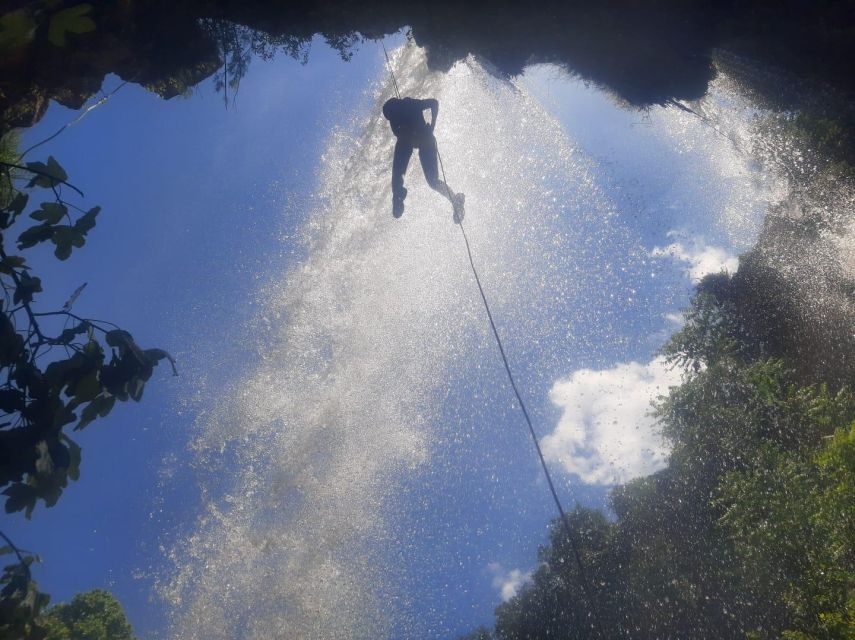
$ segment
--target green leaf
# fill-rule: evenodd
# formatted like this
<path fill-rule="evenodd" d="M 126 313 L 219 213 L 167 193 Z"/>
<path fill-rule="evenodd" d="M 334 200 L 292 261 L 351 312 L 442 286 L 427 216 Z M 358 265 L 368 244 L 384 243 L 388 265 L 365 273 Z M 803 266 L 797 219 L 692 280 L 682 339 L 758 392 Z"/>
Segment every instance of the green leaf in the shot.
<path fill-rule="evenodd" d="M 67 329 L 63 331 L 58 338 L 56 338 L 55 342 L 67 345 L 71 343 L 77 335 L 80 335 L 86 333 L 91 325 L 85 321 L 72 328 Z"/>
<path fill-rule="evenodd" d="M 47 166 L 41 162 L 30 162 L 25 166 L 34 174 L 27 185 L 29 189 L 35 186 L 49 188 L 55 185 L 57 183 L 48 176 L 44 175 L 47 170 Z"/>
<path fill-rule="evenodd" d="M 41 204 L 41 208 L 31 213 L 30 217 L 36 220 L 44 222 L 48 224 L 54 225 L 60 222 L 68 213 L 67 209 L 63 204 L 55 202 L 46 202 Z"/>
<path fill-rule="evenodd" d="M 95 227 L 96 222 L 96 218 L 101 209 L 98 205 L 90 210 L 76 221 L 74 225 L 74 229 L 81 234 L 85 235 L 90 230 Z"/>
<path fill-rule="evenodd" d="M 11 274 L 13 273 L 15 269 L 19 269 L 23 267 L 26 259 L 21 256 L 5 256 L 0 262 L 0 273 Z"/>
<path fill-rule="evenodd" d="M 129 382 L 128 387 L 128 391 L 129 395 L 134 401 L 139 402 L 142 397 L 145 385 L 145 381 L 138 377 L 135 377 Z"/>
<path fill-rule="evenodd" d="M 79 480 L 79 469 L 82 458 L 82 451 L 79 445 L 64 434 L 63 433 L 60 437 L 69 449 L 69 456 L 70 460 L 67 472 L 69 478 L 74 481 Z"/>
<path fill-rule="evenodd" d="M 106 417 L 110 412 L 115 404 L 115 396 L 102 394 L 97 397 L 85 407 L 81 413 L 81 418 L 78 424 L 74 427 L 74 431 L 78 431 L 84 428 L 98 417 Z"/>
<path fill-rule="evenodd" d="M 27 12 L 23 9 L 20 9 L 6 13 L 0 17 L 0 50 L 13 50 L 21 47 L 32 41 L 36 30 L 36 24 Z"/>
<path fill-rule="evenodd" d="M 29 199 L 28 194 L 18 191 L 7 206 L 0 209 L 0 228 L 6 229 L 10 227 L 15 221 L 17 217 L 25 208 Z"/>
<path fill-rule="evenodd" d="M 35 174 L 29 183 L 29 187 L 37 186 L 45 188 L 51 188 L 62 182 L 67 180 L 67 174 L 55 159 L 51 156 L 49 156 L 47 164 L 40 162 L 27 162 L 26 168 Z"/>
<path fill-rule="evenodd" d="M 49 156 L 47 164 L 47 173 L 59 180 L 63 181 L 67 180 L 68 176 L 67 174 L 61 166 L 55 159 L 53 156 Z"/>
<path fill-rule="evenodd" d="M 20 284 L 16 289 L 13 298 L 14 304 L 19 304 L 22 302 L 27 303 L 31 302 L 35 293 L 42 291 L 41 280 L 37 277 L 31 277 L 28 273 L 24 272 L 19 275 Z"/>
<path fill-rule="evenodd" d="M 18 238 L 18 249 L 24 249 L 32 247 L 39 243 L 52 238 L 53 234 L 53 228 L 47 224 L 43 224 L 31 227 L 22 232 Z"/>
<path fill-rule="evenodd" d="M 57 244 L 55 251 L 55 257 L 62 261 L 63 261 L 69 258 L 72 252 L 71 244 L 63 243 L 65 244 Z"/>
<path fill-rule="evenodd" d="M 61 496 L 63 488 L 67 483 L 66 475 L 63 471 L 55 472 L 48 473 L 50 474 L 42 474 L 35 479 L 36 485 L 37 497 L 43 500 L 46 506 L 50 507 L 54 506 Z M 31 477 L 31 483 L 34 478 Z"/>
<path fill-rule="evenodd" d="M 24 343 L 23 336 L 18 334 L 6 315 L 0 312 L 0 366 L 4 367 L 9 365 L 15 363 L 22 354 L 24 350 Z"/>
<path fill-rule="evenodd" d="M 56 46 L 66 46 L 66 33 L 69 32 L 77 34 L 87 33 L 93 31 L 96 27 L 95 23 L 92 19 L 85 15 L 91 11 L 92 5 L 85 3 L 59 11 L 51 16 L 48 33 L 48 40 Z"/>
<path fill-rule="evenodd" d="M 53 461 L 47 443 L 43 440 L 36 445 L 36 449 L 38 453 L 35 463 L 36 474 L 47 475 L 52 473 L 54 469 Z"/>
<path fill-rule="evenodd" d="M 133 350 L 136 346 L 130 333 L 124 330 L 118 329 L 109 331 L 105 335 L 105 339 L 108 345 L 118 349 L 120 356 L 123 355 L 126 350 Z"/>
<path fill-rule="evenodd" d="M 22 354 L 24 350 L 24 343 L 23 336 L 17 333 L 14 326 L 5 313 L 0 313 L 0 366 L 5 367 L 16 362 Z"/>
<path fill-rule="evenodd" d="M 82 247 L 85 243 L 85 237 L 74 228 L 68 225 L 60 225 L 54 227 L 51 239 L 56 246 L 55 255 L 58 259 L 63 260 L 67 259 L 72 253 L 72 247 Z"/>
<path fill-rule="evenodd" d="M 81 353 L 74 353 L 70 358 L 63 360 L 58 360 L 50 363 L 46 368 L 44 374 L 44 380 L 58 393 L 67 385 L 74 385 L 76 383 L 99 365 L 99 361 Z"/>
<path fill-rule="evenodd" d="M 7 208 L 9 210 L 16 216 L 22 212 L 26 206 L 29 198 L 29 195 L 23 192 L 18 192 Z"/>
<path fill-rule="evenodd" d="M 36 490 L 32 486 L 17 482 L 6 488 L 1 494 L 7 496 L 5 507 L 6 513 L 12 513 L 26 509 L 26 517 L 29 518 L 37 498 Z"/>
<path fill-rule="evenodd" d="M 3 263 L 13 268 L 20 268 L 24 265 L 26 261 L 24 257 L 20 256 L 5 256 L 3 259 Z"/>
<path fill-rule="evenodd" d="M 102 388 L 98 376 L 98 371 L 94 370 L 81 379 L 67 390 L 68 394 L 73 396 L 78 405 L 92 400 L 100 393 Z"/>
<path fill-rule="evenodd" d="M 92 333 L 90 329 L 90 339 L 84 346 L 84 354 L 97 359 L 102 364 L 104 352 L 99 342 L 92 337 Z"/>
<path fill-rule="evenodd" d="M 143 352 L 147 358 L 148 358 L 152 365 L 157 365 L 161 359 L 168 359 L 172 367 L 173 375 L 178 377 L 178 374 L 174 358 L 167 352 L 161 349 L 154 348 L 144 350 Z"/>

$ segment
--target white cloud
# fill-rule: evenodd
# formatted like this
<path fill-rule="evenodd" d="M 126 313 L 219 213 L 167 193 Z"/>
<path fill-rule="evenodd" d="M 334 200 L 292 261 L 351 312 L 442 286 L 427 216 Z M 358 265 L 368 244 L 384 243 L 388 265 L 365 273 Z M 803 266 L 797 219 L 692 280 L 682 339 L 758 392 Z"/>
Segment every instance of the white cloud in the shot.
<path fill-rule="evenodd" d="M 634 362 L 620 364 L 610 369 L 597 371 L 588 369 L 577 370 L 567 379 L 555 382 L 550 392 L 550 400 L 564 411 L 554 431 L 543 439 L 542 446 L 547 459 L 559 463 L 567 473 L 577 474 L 584 483 L 607 485 L 620 483 L 657 471 L 665 466 L 668 450 L 661 440 L 650 412 L 652 402 L 657 396 L 666 394 L 669 387 L 680 383 L 680 372 L 667 366 L 663 358 L 659 357 L 646 364 Z"/>
<path fill-rule="evenodd" d="M 513 569 L 506 572 L 499 563 L 490 563 L 487 568 L 493 575 L 492 586 L 497 589 L 503 602 L 511 600 L 522 586 L 530 582 L 532 578 L 532 572 L 524 572 L 518 569 Z"/>
<path fill-rule="evenodd" d="M 669 325 L 669 329 L 676 331 L 682 329 L 685 324 L 685 319 L 683 313 L 677 312 L 664 313 L 663 317 L 668 325 Z"/>
<path fill-rule="evenodd" d="M 664 322 L 663 328 L 648 335 L 647 343 L 653 348 L 658 348 L 664 343 L 676 332 L 681 330 L 685 325 L 685 319 L 683 313 L 679 312 L 671 312 L 661 315 Z"/>
<path fill-rule="evenodd" d="M 656 247 L 650 252 L 650 256 L 656 258 L 669 257 L 687 264 L 684 271 L 691 280 L 698 281 L 708 274 L 715 273 L 725 270 L 732 273 L 738 269 L 738 258 L 724 248 L 708 245 L 702 236 L 695 236 L 685 242 L 677 241 L 665 247 Z M 672 238 L 678 236 L 677 232 L 671 231 L 667 235 Z"/>

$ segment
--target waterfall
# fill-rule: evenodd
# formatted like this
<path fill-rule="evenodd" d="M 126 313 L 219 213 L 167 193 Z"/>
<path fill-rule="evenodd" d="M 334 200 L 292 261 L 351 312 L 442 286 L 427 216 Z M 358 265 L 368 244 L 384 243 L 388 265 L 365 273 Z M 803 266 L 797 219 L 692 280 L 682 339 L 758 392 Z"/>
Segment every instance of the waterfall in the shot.
<path fill-rule="evenodd" d="M 406 544 L 391 520 L 401 483 L 430 470 L 450 415 L 464 416 L 488 434 L 496 425 L 485 419 L 493 405 L 514 409 L 449 204 L 424 183 L 415 153 L 406 179 L 409 192 L 402 220 L 391 218 L 390 172 L 393 137 L 379 109 L 393 89 L 381 81 L 375 90 L 375 109 L 354 127 L 333 132 L 322 156 L 316 203 L 300 233 L 301 258 L 259 290 L 262 332 L 243 332 L 255 361 L 198 421 L 193 464 L 206 471 L 198 517 L 170 553 L 177 569 L 160 587 L 174 609 L 173 637 L 183 639 L 338 639 L 391 637 L 401 625 L 389 557 L 407 560 Z M 467 193 L 467 225 L 483 280 L 512 361 L 519 364 L 524 393 L 530 394 L 541 418 L 548 409 L 546 394 L 555 377 L 575 366 L 570 358 L 612 345 L 621 315 L 638 308 L 636 291 L 649 281 L 649 248 L 621 221 L 618 209 L 598 182 L 596 164 L 521 84 L 496 77 L 473 59 L 457 65 L 447 74 L 428 72 L 420 49 L 409 45 L 392 53 L 402 95 L 439 98 L 441 106 L 436 133 L 451 188 Z M 481 399 L 445 407 L 440 399 L 461 385 L 477 386 Z M 518 464 L 536 463 L 528 449 L 520 449 Z M 548 340 L 562 345 L 543 356 L 541 345 Z M 467 380 L 468 370 L 495 371 Z"/>

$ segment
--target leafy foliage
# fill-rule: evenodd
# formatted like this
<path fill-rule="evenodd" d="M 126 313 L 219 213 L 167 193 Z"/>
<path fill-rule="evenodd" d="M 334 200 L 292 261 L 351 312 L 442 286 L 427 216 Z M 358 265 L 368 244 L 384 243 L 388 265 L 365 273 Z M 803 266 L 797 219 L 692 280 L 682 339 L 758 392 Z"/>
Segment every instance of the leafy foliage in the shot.
<path fill-rule="evenodd" d="M 238 92 L 241 80 L 245 75 L 253 58 L 269 60 L 280 51 L 304 64 L 307 63 L 312 36 L 284 34 L 278 35 L 255 29 L 227 20 L 203 19 L 200 24 L 205 34 L 216 44 L 222 64 L 214 76 L 215 90 L 223 93 L 224 104 L 229 105 L 229 90 L 233 100 Z M 327 44 L 338 51 L 343 61 L 352 58 L 354 46 L 363 39 L 353 31 L 342 34 L 330 35 L 326 37 Z"/>
<path fill-rule="evenodd" d="M 735 305 L 703 288 L 686 314 L 686 325 L 663 350 L 670 360 L 687 368 L 687 380 L 657 408 L 661 429 L 673 448 L 669 468 L 614 489 L 610 501 L 617 519 L 610 521 L 598 512 L 580 509 L 569 516 L 595 596 L 587 601 L 563 530 L 554 523 L 549 546 L 542 547 L 532 581 L 496 610 L 496 627 L 486 638 L 513 640 L 549 638 L 596 638 L 595 615 L 605 638 L 731 638 L 809 640 L 849 640 L 855 635 L 855 397 L 845 386 L 833 390 L 826 384 L 803 384 L 783 359 L 766 357 L 744 328 Z"/>
<path fill-rule="evenodd" d="M 40 613 L 48 604 L 49 596 L 38 591 L 38 586 L 32 578 L 30 567 L 33 563 L 39 561 L 38 557 L 19 549 L 4 535 L 0 534 L 6 544 L 0 548 L 0 556 L 15 555 L 16 562 L 6 565 L 0 578 L 0 640 L 17 640 L 24 638 L 31 640 L 41 640 L 45 639 L 44 630 L 38 623 L 37 619 Z"/>
<path fill-rule="evenodd" d="M 59 2 L 40 2 L 0 15 L 0 54 L 13 55 L 18 50 L 32 43 L 37 36 L 41 24 L 46 24 L 46 41 L 55 47 L 65 47 L 70 44 L 68 34 L 86 34 L 96 30 L 97 25 L 90 15 L 94 6 L 88 3 L 74 3 L 63 7 Z"/>
<path fill-rule="evenodd" d="M 108 591 L 96 589 L 75 596 L 70 603 L 57 605 L 48 609 L 38 622 L 45 630 L 44 640 L 135 640 L 131 626 L 127 619 L 120 603 Z"/>
<path fill-rule="evenodd" d="M 63 430 L 67 425 L 78 431 L 111 411 L 116 401 L 139 400 L 157 362 L 170 356 L 160 349 L 141 350 L 127 331 L 106 327 L 104 323 L 78 317 L 69 310 L 38 312 L 32 307 L 36 295 L 42 291 L 42 281 L 32 273 L 23 255 L 9 255 L 0 245 L 0 281 L 6 294 L 5 304 L 0 305 L 0 370 L 5 381 L 0 387 L 0 407 L 5 421 L 0 427 L 0 487 L 4 487 L 6 512 L 24 511 L 28 518 L 40 499 L 49 507 L 56 503 L 69 480 L 78 478 L 81 449 Z M 55 200 L 42 203 L 28 214 L 37 224 L 21 231 L 16 238 L 18 251 L 51 242 L 57 259 L 67 260 L 74 249 L 84 246 L 87 234 L 95 227 L 99 207 L 84 211 L 63 199 L 60 189 L 69 176 L 52 156 L 46 163 L 30 162 L 25 167 L 30 176 L 26 188 L 51 190 Z M 30 195 L 18 189 L 0 209 L 0 229 L 6 237 L 24 216 Z M 63 326 L 52 331 L 44 323 L 62 320 Z M 82 214 L 72 219 L 71 210 Z M 7 171 L 8 184 L 14 184 Z"/>
<path fill-rule="evenodd" d="M 92 9 L 92 4 L 82 3 L 56 12 L 49 18 L 48 39 L 51 44 L 62 47 L 66 45 L 66 33 L 84 34 L 95 30 L 96 24 L 88 15 Z"/>
<path fill-rule="evenodd" d="M 5 53 L 23 47 L 32 41 L 36 31 L 37 25 L 30 13 L 23 9 L 17 9 L 0 16 L 0 51 Z"/>
<path fill-rule="evenodd" d="M 498 607 L 496 614 L 497 621 L 495 634 L 497 638 L 584 637 L 596 637 L 597 623 L 592 606 L 599 604 L 589 602 L 585 595 L 565 529 L 557 519 L 552 526 L 550 534 L 551 544 L 541 548 L 538 555 L 539 565 L 533 575 L 531 584 L 524 585 L 515 597 Z M 586 577 L 588 581 L 598 585 L 605 578 L 600 573 L 601 564 L 598 559 L 607 549 L 607 543 L 611 533 L 609 523 L 601 513 L 590 510 L 579 509 L 568 515 L 569 528 L 576 533 L 576 546 L 587 570 Z"/>
<path fill-rule="evenodd" d="M 64 261 L 85 244 L 89 232 L 96 226 L 99 207 L 84 210 L 64 198 L 63 187 L 79 192 L 68 180 L 66 172 L 52 156 L 45 162 L 28 162 L 25 166 L 0 158 L 0 180 L 6 189 L 0 192 L 0 308 L 0 483 L 7 513 L 23 511 L 28 519 L 40 500 L 49 507 L 56 503 L 70 480 L 79 479 L 82 449 L 66 432 L 66 426 L 76 431 L 109 414 L 117 401 L 139 401 L 156 365 L 165 358 L 175 365 L 168 353 L 159 349 L 141 349 L 128 332 L 105 322 L 84 318 L 71 312 L 82 285 L 60 311 L 38 311 L 33 302 L 44 287 L 24 255 L 7 253 L 6 238 L 16 238 L 18 252 L 51 242 L 56 257 Z M 8 545 L 0 549 L 3 555 L 14 554 L 18 562 L 6 566 L 0 579 L 0 640 L 59 638 L 130 638 L 130 630 L 117 603 L 106 592 L 96 592 L 50 611 L 48 631 L 37 619 L 48 600 L 32 579 L 30 566 L 38 558 L 17 548 L 4 536 Z M 30 207 L 30 195 L 39 189 L 51 192 L 53 199 Z M 38 224 L 20 229 L 27 216 Z"/>
<path fill-rule="evenodd" d="M 729 302 L 721 303 L 712 293 L 701 289 L 696 295 L 692 305 L 684 315 L 684 326 L 666 345 L 661 351 L 669 363 L 683 368 L 690 367 L 696 372 L 700 371 L 702 363 L 715 361 L 729 355 L 739 355 L 743 342 L 736 338 L 740 331 L 740 327 L 735 321 Z M 709 285 L 714 279 L 719 280 L 728 278 L 726 274 L 707 276 L 705 284 Z"/>
<path fill-rule="evenodd" d="M 0 137 L 0 162 L 9 163 L 14 163 L 18 158 L 18 150 L 20 142 L 20 136 L 14 131 Z M 4 204 L 10 201 L 13 196 L 14 188 L 7 180 L 0 180 L 0 203 Z"/>
<path fill-rule="evenodd" d="M 807 458 L 776 444 L 766 444 L 745 470 L 729 474 L 722 482 L 716 502 L 724 511 L 721 521 L 730 534 L 740 562 L 749 569 L 745 573 L 755 589 L 778 593 L 792 616 L 796 630 L 785 632 L 785 638 L 845 638 L 847 631 L 855 631 L 855 594 L 851 591 L 855 570 L 855 508 L 855 424 L 849 427 L 839 429 L 819 451 Z"/>

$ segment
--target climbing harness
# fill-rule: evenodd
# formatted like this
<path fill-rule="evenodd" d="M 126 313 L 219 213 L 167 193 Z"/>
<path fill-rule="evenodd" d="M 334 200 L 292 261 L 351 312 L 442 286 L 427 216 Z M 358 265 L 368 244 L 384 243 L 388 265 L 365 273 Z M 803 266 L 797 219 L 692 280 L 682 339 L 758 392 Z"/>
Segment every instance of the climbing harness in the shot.
<path fill-rule="evenodd" d="M 465 244 L 469 261 L 504 367 L 526 423 L 543 471 L 570 545 L 580 577 L 580 584 L 594 619 L 593 629 L 599 638 L 605 638 L 602 625 L 575 537 L 557 492 L 547 465 L 530 416 L 514 377 L 475 264 L 470 242 L 466 233 L 462 219 L 459 225 Z M 400 93 L 385 43 L 381 40 L 386 60 L 387 67 L 395 89 L 396 96 L 400 99 Z M 449 200 L 453 200 L 440 152 L 437 144 L 437 154 Z"/>

